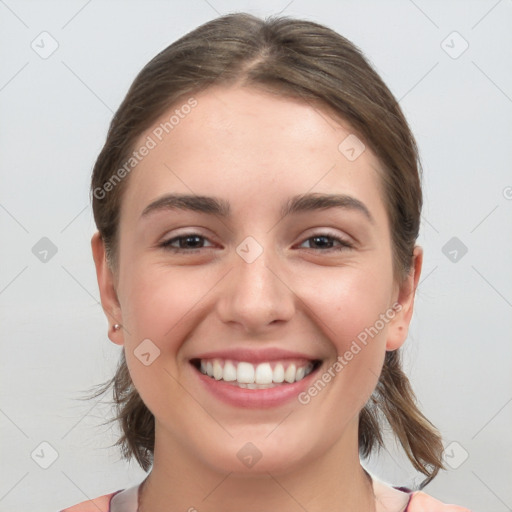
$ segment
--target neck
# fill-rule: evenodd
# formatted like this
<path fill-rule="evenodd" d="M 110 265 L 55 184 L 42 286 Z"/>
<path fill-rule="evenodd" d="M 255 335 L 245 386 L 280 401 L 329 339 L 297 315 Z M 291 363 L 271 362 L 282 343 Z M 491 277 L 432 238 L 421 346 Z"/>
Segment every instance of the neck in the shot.
<path fill-rule="evenodd" d="M 292 468 L 246 473 L 231 471 L 222 472 L 202 461 L 157 425 L 155 431 L 155 456 L 152 470 L 144 483 L 140 497 L 139 512 L 169 512 L 180 511 L 221 512 L 276 510 L 283 512 L 322 512 L 329 510 L 340 512 L 354 511 L 375 512 L 375 501 L 371 479 L 361 466 L 357 446 L 357 424 L 334 445 L 324 453 Z"/>

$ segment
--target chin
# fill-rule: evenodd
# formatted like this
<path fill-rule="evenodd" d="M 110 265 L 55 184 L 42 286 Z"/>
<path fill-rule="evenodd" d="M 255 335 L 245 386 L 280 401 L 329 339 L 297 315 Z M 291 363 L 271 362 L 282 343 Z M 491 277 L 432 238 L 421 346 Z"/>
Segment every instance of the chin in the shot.
<path fill-rule="evenodd" d="M 269 474 L 276 475 L 289 473 L 300 466 L 298 460 L 290 460 L 287 455 L 283 453 L 266 455 L 263 452 L 260 459 L 255 458 L 251 462 L 246 455 L 244 463 L 239 459 L 236 454 L 230 453 L 221 458 L 214 458 L 209 461 L 212 468 L 216 471 L 223 473 L 232 473 L 232 476 L 236 476 L 244 479 L 256 477 L 267 478 Z"/>
<path fill-rule="evenodd" d="M 216 445 L 220 449 L 212 450 L 210 445 L 207 454 L 204 451 L 201 455 L 205 463 L 215 471 L 226 473 L 232 473 L 244 478 L 254 476 L 268 477 L 268 473 L 275 475 L 288 473 L 304 465 L 304 459 L 312 453 L 306 446 L 303 439 L 298 447 L 294 443 L 288 446 L 281 443 L 275 443 L 263 436 L 257 437 L 252 437 L 253 441 L 248 441 L 252 436 L 243 436 L 243 440 L 232 439 L 229 443 Z M 242 439 L 242 436 L 237 438 Z"/>

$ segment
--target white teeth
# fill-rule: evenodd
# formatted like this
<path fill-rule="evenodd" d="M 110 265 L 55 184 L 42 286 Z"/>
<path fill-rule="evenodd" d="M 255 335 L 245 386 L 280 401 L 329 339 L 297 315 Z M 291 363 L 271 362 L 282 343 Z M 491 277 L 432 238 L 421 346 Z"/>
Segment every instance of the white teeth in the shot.
<path fill-rule="evenodd" d="M 273 379 L 273 372 L 271 367 L 269 363 L 261 363 L 256 367 L 255 378 L 255 384 L 268 384 L 272 383 Z"/>
<path fill-rule="evenodd" d="M 282 383 L 284 380 L 284 368 L 282 364 L 278 363 L 275 367 L 273 373 L 273 375 L 272 379 L 274 383 Z"/>
<path fill-rule="evenodd" d="M 267 389 L 273 387 L 275 387 L 275 384 L 266 384 L 246 383 L 248 384 L 241 383 L 237 383 L 237 387 L 239 387 L 247 389 Z"/>
<path fill-rule="evenodd" d="M 271 362 L 266 362 L 256 365 L 246 362 L 241 362 L 235 363 L 229 360 L 214 359 L 212 360 L 200 360 L 200 372 L 217 380 L 236 383 L 240 387 L 251 389 L 262 389 L 273 387 L 278 384 L 298 382 L 311 373 L 314 364 L 310 362 L 306 365 L 297 367 L 295 363 L 290 364 L 285 368 L 286 363 L 277 362 L 272 370 Z"/>
<path fill-rule="evenodd" d="M 230 361 L 226 361 L 223 372 L 223 380 L 226 381 L 235 381 L 237 378 L 237 368 Z"/>
<path fill-rule="evenodd" d="M 213 375 L 216 380 L 219 380 L 223 378 L 223 369 L 221 364 L 219 360 L 215 359 L 213 362 Z"/>
<path fill-rule="evenodd" d="M 237 367 L 237 381 L 240 383 L 254 383 L 255 370 L 253 365 L 249 363 L 245 362 L 240 362 Z"/>
<path fill-rule="evenodd" d="M 267 389 L 275 386 L 271 383 L 267 384 L 259 384 L 255 383 L 251 384 L 250 383 L 245 386 L 249 389 Z"/>
<path fill-rule="evenodd" d="M 295 364 L 292 363 L 287 369 L 284 376 L 284 380 L 289 383 L 291 383 L 295 382 L 296 372 L 296 368 Z"/>

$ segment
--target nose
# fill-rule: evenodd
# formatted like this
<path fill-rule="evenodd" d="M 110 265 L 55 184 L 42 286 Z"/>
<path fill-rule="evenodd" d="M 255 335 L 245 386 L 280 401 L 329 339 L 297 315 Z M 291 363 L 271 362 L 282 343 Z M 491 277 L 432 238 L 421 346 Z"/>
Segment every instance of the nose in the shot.
<path fill-rule="evenodd" d="M 219 289 L 220 296 L 217 305 L 218 314 L 223 322 L 239 324 L 246 332 L 254 335 L 265 332 L 271 324 L 281 323 L 291 320 L 295 311 L 295 296 L 288 282 L 283 261 L 269 248 L 263 248 L 262 253 L 253 260 L 245 257 L 242 251 L 238 252 L 234 251 L 231 269 Z"/>

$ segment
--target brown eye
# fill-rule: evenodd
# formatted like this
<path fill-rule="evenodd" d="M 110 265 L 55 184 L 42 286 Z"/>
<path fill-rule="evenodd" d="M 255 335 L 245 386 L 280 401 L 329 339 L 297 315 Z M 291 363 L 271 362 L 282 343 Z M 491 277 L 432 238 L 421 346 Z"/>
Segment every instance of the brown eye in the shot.
<path fill-rule="evenodd" d="M 348 248 L 353 248 L 352 244 L 342 238 L 332 236 L 325 234 L 317 234 L 305 240 L 302 244 L 312 241 L 313 247 L 309 247 L 309 248 L 322 250 L 322 252 L 339 251 Z"/>
<path fill-rule="evenodd" d="M 168 250 L 179 252 L 189 252 L 195 249 L 205 248 L 204 243 L 207 239 L 201 235 L 194 233 L 191 233 L 178 236 L 163 242 L 160 246 Z"/>

